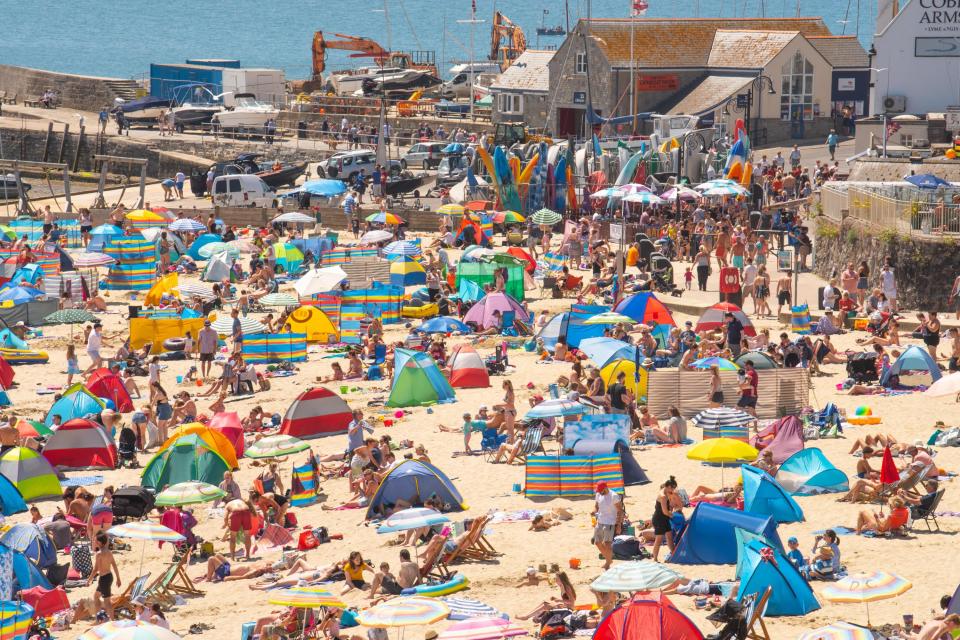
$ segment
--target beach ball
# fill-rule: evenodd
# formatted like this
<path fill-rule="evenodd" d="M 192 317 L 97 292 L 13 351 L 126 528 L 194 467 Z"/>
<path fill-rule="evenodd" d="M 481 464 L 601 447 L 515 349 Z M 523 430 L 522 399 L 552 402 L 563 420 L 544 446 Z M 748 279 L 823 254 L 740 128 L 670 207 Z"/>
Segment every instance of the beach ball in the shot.
<path fill-rule="evenodd" d="M 855 416 L 871 416 L 872 412 L 871 408 L 865 405 L 860 405 L 855 410 Z"/>
<path fill-rule="evenodd" d="M 394 413 L 394 417 L 398 419 L 403 418 L 404 414 L 405 413 L 401 410 L 399 410 Z"/>
<path fill-rule="evenodd" d="M 98 398 L 105 404 L 106 408 L 112 410 L 116 410 L 116 406 L 112 399 L 104 397 Z"/>

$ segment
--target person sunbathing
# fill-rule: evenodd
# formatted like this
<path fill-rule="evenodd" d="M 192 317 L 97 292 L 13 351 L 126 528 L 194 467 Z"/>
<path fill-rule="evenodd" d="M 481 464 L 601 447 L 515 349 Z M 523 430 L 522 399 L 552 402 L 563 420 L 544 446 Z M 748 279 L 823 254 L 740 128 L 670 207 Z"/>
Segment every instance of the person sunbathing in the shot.
<path fill-rule="evenodd" d="M 881 449 L 889 445 L 890 446 L 897 444 L 896 438 L 890 434 L 883 434 L 878 432 L 872 435 L 868 434 L 858 438 L 851 447 L 849 453 L 853 454 L 867 447 L 874 449 Z"/>
<path fill-rule="evenodd" d="M 851 486 L 848 492 L 837 500 L 841 502 L 873 502 L 877 500 L 879 493 L 882 489 L 883 485 L 877 479 L 876 481 L 865 478 L 860 478 Z"/>
<path fill-rule="evenodd" d="M 334 575 L 339 572 L 343 563 L 339 562 L 323 565 L 319 565 L 311 569 L 304 560 L 300 558 L 291 568 L 286 577 L 249 586 L 250 590 L 267 590 L 292 587 L 305 582 L 309 584 L 331 581 Z"/>
<path fill-rule="evenodd" d="M 273 571 L 275 562 L 263 561 L 256 563 L 233 566 L 227 557 L 221 554 L 216 554 L 208 559 L 205 575 L 196 577 L 195 581 L 232 581 L 257 578 Z"/>
<path fill-rule="evenodd" d="M 873 448 L 869 446 L 865 446 L 862 450 L 862 456 L 860 460 L 858 460 L 856 467 L 856 476 L 859 478 L 871 480 L 879 480 L 879 471 L 873 468 L 870 461 L 874 454 Z"/>
<path fill-rule="evenodd" d="M 549 530 L 551 528 L 560 524 L 559 522 L 553 520 L 551 515 L 538 514 L 533 519 L 529 528 L 530 531 L 540 532 Z"/>
<path fill-rule="evenodd" d="M 906 525 L 910 517 L 910 513 L 906 506 L 905 501 L 899 496 L 892 496 L 888 502 L 890 512 L 885 517 L 881 514 L 870 510 L 862 510 L 858 516 L 856 532 L 859 536 L 865 531 L 872 531 L 879 534 L 895 531 Z"/>
<path fill-rule="evenodd" d="M 528 620 L 552 609 L 559 608 L 565 608 L 574 611 L 576 606 L 576 592 L 568 577 L 565 572 L 561 571 L 555 574 L 556 583 L 560 588 L 560 598 L 553 597 L 541 603 L 527 614 L 515 616 L 519 620 Z"/>
<path fill-rule="evenodd" d="M 720 502 L 728 504 L 734 504 L 742 493 L 743 487 L 739 482 L 734 488 L 721 488 L 718 492 L 713 489 L 702 485 L 697 487 L 690 496 L 689 501 L 692 503 L 700 501 L 715 502 Z"/>

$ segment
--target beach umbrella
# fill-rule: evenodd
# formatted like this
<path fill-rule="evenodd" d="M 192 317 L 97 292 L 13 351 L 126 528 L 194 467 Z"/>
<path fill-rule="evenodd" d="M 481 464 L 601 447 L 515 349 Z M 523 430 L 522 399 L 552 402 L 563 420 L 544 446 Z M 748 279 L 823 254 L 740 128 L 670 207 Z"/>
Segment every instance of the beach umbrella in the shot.
<path fill-rule="evenodd" d="M 624 196 L 643 192 L 652 193 L 652 189 L 645 184 L 635 183 L 628 183 L 614 187 L 618 193 Z"/>
<path fill-rule="evenodd" d="M 492 217 L 493 222 L 500 224 L 519 224 L 523 223 L 527 220 L 522 214 L 512 211 L 500 211 L 495 213 Z"/>
<path fill-rule="evenodd" d="M 826 600 L 837 603 L 863 603 L 866 607 L 867 623 L 869 627 L 869 608 L 868 603 L 885 599 L 893 598 L 912 588 L 912 583 L 898 575 L 881 571 L 871 571 L 851 574 L 834 582 L 823 589 L 821 593 Z"/>
<path fill-rule="evenodd" d="M 146 521 L 136 521 L 122 524 L 111 527 L 107 532 L 110 536 L 125 538 L 166 542 L 175 543 L 185 540 L 184 536 L 169 528 L 163 525 Z"/>
<path fill-rule="evenodd" d="M 318 587 L 303 586 L 286 589 L 271 591 L 268 602 L 273 605 L 286 606 L 297 608 L 311 608 L 326 607 L 347 608 L 347 604 L 339 597 L 325 589 Z"/>
<path fill-rule="evenodd" d="M 361 625 L 369 627 L 398 627 L 427 625 L 446 618 L 451 611 L 443 601 L 433 598 L 418 596 L 401 596 L 362 611 L 356 617 L 357 622 Z"/>
<path fill-rule="evenodd" d="M 194 233 L 206 231 L 207 227 L 199 221 L 189 218 L 181 218 L 175 220 L 168 225 L 168 229 L 172 231 Z"/>
<path fill-rule="evenodd" d="M 744 196 L 749 195 L 749 191 L 741 186 L 733 184 L 734 185 L 715 185 L 701 191 L 702 196 L 722 197 L 737 196 Z"/>
<path fill-rule="evenodd" d="M 89 268 L 107 266 L 116 263 L 115 259 L 103 253 L 97 252 L 83 252 L 70 256 L 75 267 L 82 268 Z"/>
<path fill-rule="evenodd" d="M 609 199 L 618 199 L 624 197 L 626 194 L 620 191 L 617 187 L 611 186 L 592 193 L 589 197 L 596 200 Z"/>
<path fill-rule="evenodd" d="M 582 323 L 585 325 L 612 325 L 624 323 L 632 325 L 634 324 L 634 320 L 630 317 L 619 313 L 610 311 L 597 314 L 590 317 Z"/>
<path fill-rule="evenodd" d="M 268 458 L 279 457 L 293 454 L 310 449 L 309 444 L 293 436 L 279 434 L 265 437 L 255 442 L 245 449 L 245 456 L 251 458 Z"/>
<path fill-rule="evenodd" d="M 731 371 L 738 370 L 741 368 L 735 363 L 722 357 L 706 357 L 694 361 L 691 366 L 697 369 L 709 369 L 714 366 L 716 366 L 722 371 Z"/>
<path fill-rule="evenodd" d="M 678 191 L 677 187 L 669 189 L 660 194 L 660 198 L 666 201 L 675 202 L 679 194 L 680 201 L 695 201 L 701 197 L 700 193 L 688 187 L 680 187 Z"/>
<path fill-rule="evenodd" d="M 364 234 L 360 237 L 360 242 L 363 244 L 375 244 L 388 241 L 393 239 L 393 233 L 380 229 L 370 231 Z"/>
<path fill-rule="evenodd" d="M 757 449 L 742 441 L 730 438 L 715 438 L 705 440 L 690 449 L 687 453 L 687 459 L 695 460 L 721 465 L 721 483 L 723 485 L 724 465 L 728 463 L 740 463 L 754 461 L 759 453 Z"/>
<path fill-rule="evenodd" d="M 408 508 L 397 512 L 386 519 L 377 530 L 378 534 L 390 533 L 428 527 L 449 522 L 449 518 L 437 511 L 427 508 Z"/>
<path fill-rule="evenodd" d="M 921 189 L 951 188 L 955 185 L 939 177 L 932 174 L 926 173 L 927 174 L 909 175 L 903 178 L 904 180 Z"/>
<path fill-rule="evenodd" d="M 266 306 L 284 307 L 295 306 L 299 306 L 299 300 L 288 293 L 272 293 L 266 295 L 259 299 L 260 304 Z"/>
<path fill-rule="evenodd" d="M 239 316 L 242 334 L 256 334 L 265 332 L 266 328 L 264 324 L 252 318 Z M 212 328 L 222 335 L 231 335 L 233 331 L 233 318 L 229 316 L 222 316 L 210 324 Z"/>
<path fill-rule="evenodd" d="M 309 270 L 294 283 L 294 288 L 301 298 L 306 298 L 321 293 L 325 293 L 337 289 L 343 281 L 348 278 L 348 274 L 339 266 L 329 266 L 331 267 L 313 268 Z"/>
<path fill-rule="evenodd" d="M 465 207 L 457 204 L 446 204 L 438 208 L 436 213 L 440 215 L 455 216 L 460 216 L 464 215 L 465 211 Z"/>
<path fill-rule="evenodd" d="M 128 220 L 140 222 L 165 222 L 169 219 L 165 216 L 150 210 L 144 209 L 138 209 L 127 212 L 124 217 Z"/>
<path fill-rule="evenodd" d="M 369 215 L 365 219 L 367 222 L 383 224 L 396 225 L 402 224 L 404 220 L 394 214 L 384 211 L 380 211 Z"/>
<path fill-rule="evenodd" d="M 413 330 L 413 332 L 420 333 L 451 333 L 455 332 L 470 333 L 471 331 L 470 327 L 460 320 L 456 318 L 448 316 L 438 316 L 425 321 L 418 327 Z"/>
<path fill-rule="evenodd" d="M 341 180 L 325 179 L 317 179 L 304 182 L 300 189 L 310 194 L 325 197 L 331 197 L 342 194 L 347 191 L 347 186 Z"/>
<path fill-rule="evenodd" d="M 24 438 L 33 437 L 49 437 L 53 432 L 46 424 L 41 421 L 31 420 L 20 418 L 17 422 L 15 426 L 20 436 Z"/>
<path fill-rule="evenodd" d="M 559 222 L 563 217 L 558 213 L 546 208 L 542 208 L 534 213 L 531 219 L 535 224 L 551 226 Z"/>
<path fill-rule="evenodd" d="M 461 262 L 467 261 L 470 262 L 478 262 L 484 258 L 499 255 L 496 250 L 478 245 L 471 245 L 464 250 L 461 255 Z"/>
<path fill-rule="evenodd" d="M 227 253 L 229 257 L 235 259 L 239 257 L 240 252 L 237 248 L 233 247 L 227 243 L 215 241 L 206 244 L 199 248 L 198 253 L 202 258 L 208 259 L 215 255 L 223 253 Z"/>
<path fill-rule="evenodd" d="M 79 636 L 79 640 L 180 640 L 180 636 L 162 627 L 140 620 L 121 619 L 108 622 L 92 627 Z"/>
<path fill-rule="evenodd" d="M 702 429 L 719 430 L 726 428 L 739 428 L 747 426 L 756 420 L 755 417 L 738 409 L 726 407 L 717 407 L 704 410 L 695 415 L 691 421 L 693 425 Z"/>
<path fill-rule="evenodd" d="M 955 372 L 942 377 L 931 384 L 923 393 L 927 395 L 935 397 L 954 396 L 957 401 L 960 401 L 960 372 Z"/>
<path fill-rule="evenodd" d="M 86 311 L 78 309 L 62 309 L 54 312 L 44 317 L 45 324 L 77 324 L 87 322 L 93 322 L 97 320 L 97 317 Z"/>
<path fill-rule="evenodd" d="M 281 214 L 272 219 L 272 222 L 288 223 L 293 224 L 316 224 L 316 217 L 299 212 L 287 212 L 282 214 Z"/>
<path fill-rule="evenodd" d="M 508 616 L 490 605 L 474 599 L 454 596 L 447 596 L 440 599 L 449 607 L 450 611 L 448 618 L 451 620 L 465 620 L 471 618 L 485 617 L 496 618 L 506 618 Z"/>
<path fill-rule="evenodd" d="M 417 257 L 423 254 L 420 244 L 415 242 L 405 240 L 390 243 L 384 247 L 384 254 L 388 256 L 404 256 Z"/>
<path fill-rule="evenodd" d="M 179 284 L 173 288 L 178 291 L 181 297 L 191 298 L 196 297 L 206 300 L 212 300 L 216 298 L 211 286 L 205 284 L 188 282 Z"/>
<path fill-rule="evenodd" d="M 258 254 L 262 250 L 257 245 L 250 241 L 245 239 L 238 239 L 226 243 L 231 247 L 242 253 L 253 254 Z"/>
<path fill-rule="evenodd" d="M 683 576 L 665 565 L 651 560 L 643 560 L 619 563 L 607 570 L 590 584 L 591 590 L 599 592 L 629 593 L 659 589 L 671 586 L 681 580 Z"/>
<path fill-rule="evenodd" d="M 111 621 L 92 627 L 79 636 L 78 640 L 104 640 L 112 635 L 124 629 L 132 627 L 155 626 L 147 622 L 139 620 L 123 619 L 120 619 Z"/>
<path fill-rule="evenodd" d="M 450 625 L 447 629 L 438 634 L 438 640 L 499 640 L 528 634 L 527 630 L 507 620 L 501 618 L 482 617 L 463 620 Z"/>
<path fill-rule="evenodd" d="M 807 632 L 801 635 L 798 640 L 875 640 L 876 637 L 872 631 L 868 628 L 843 621 L 838 622 Z"/>
<path fill-rule="evenodd" d="M 632 203 L 648 205 L 660 205 L 665 204 L 665 201 L 653 193 L 647 192 L 638 192 L 624 197 L 622 201 L 626 203 Z"/>
<path fill-rule="evenodd" d="M 544 418 L 581 415 L 586 412 L 586 408 L 582 403 L 564 398 L 558 398 L 556 399 L 550 399 L 540 403 L 534 407 L 526 414 L 526 418 Z"/>
<path fill-rule="evenodd" d="M 226 496 L 226 492 L 213 485 L 204 482 L 191 481 L 174 484 L 168 487 L 158 494 L 155 499 L 155 505 L 170 506 L 205 503 L 220 499 Z"/>

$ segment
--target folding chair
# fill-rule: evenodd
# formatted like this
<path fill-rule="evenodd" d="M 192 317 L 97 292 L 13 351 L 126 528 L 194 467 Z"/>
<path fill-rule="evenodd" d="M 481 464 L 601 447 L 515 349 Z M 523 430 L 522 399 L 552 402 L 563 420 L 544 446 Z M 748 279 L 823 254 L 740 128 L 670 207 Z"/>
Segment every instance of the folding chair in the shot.
<path fill-rule="evenodd" d="M 579 293 L 583 280 L 582 276 L 578 277 L 569 275 L 565 278 L 562 289 L 564 293 Z"/>
<path fill-rule="evenodd" d="M 431 578 L 445 580 L 449 578 L 451 574 L 448 569 L 439 562 L 445 546 L 448 536 L 442 536 L 438 534 L 433 538 L 429 542 L 423 556 L 421 556 L 419 571 L 421 581 L 426 581 Z"/>
<path fill-rule="evenodd" d="M 118 617 L 126 617 L 131 619 L 135 617 L 135 611 L 132 605 L 134 600 L 142 596 L 151 573 L 148 572 L 129 583 L 125 591 L 121 594 L 112 597 L 112 605 Z"/>
<path fill-rule="evenodd" d="M 368 360 L 368 364 L 383 364 L 385 361 L 387 349 L 386 344 L 380 343 L 375 346 L 374 355 L 372 360 Z"/>
<path fill-rule="evenodd" d="M 517 454 L 516 458 L 525 462 L 528 456 L 541 452 L 546 453 L 542 441 L 545 430 L 543 426 L 537 426 L 533 427 L 529 427 L 525 430 L 523 443 L 520 450 Z"/>
<path fill-rule="evenodd" d="M 944 495 L 945 489 L 939 489 L 929 499 L 925 505 L 922 503 L 911 508 L 911 514 L 914 524 L 918 521 L 922 521 L 926 524 L 928 531 L 932 531 L 931 522 L 935 525 L 937 531 L 941 531 L 936 516 L 936 511 Z"/>
<path fill-rule="evenodd" d="M 500 447 L 507 439 L 507 435 L 499 435 L 497 428 L 487 428 L 482 431 L 481 447 L 481 451 L 486 462 L 490 462 L 496 455 Z"/>
<path fill-rule="evenodd" d="M 516 311 L 507 311 L 502 313 L 501 326 L 501 335 L 514 337 L 519 335 L 515 326 L 516 318 Z"/>
<path fill-rule="evenodd" d="M 540 292 L 541 297 L 543 296 L 544 292 L 549 290 L 552 293 L 556 288 L 558 283 L 556 277 L 552 276 L 543 276 Z"/>
<path fill-rule="evenodd" d="M 763 618 L 763 614 L 772 591 L 772 587 L 768 587 L 758 599 L 754 598 L 753 603 L 745 610 L 746 632 L 746 638 L 750 640 L 771 640 L 770 635 L 765 625 Z"/>

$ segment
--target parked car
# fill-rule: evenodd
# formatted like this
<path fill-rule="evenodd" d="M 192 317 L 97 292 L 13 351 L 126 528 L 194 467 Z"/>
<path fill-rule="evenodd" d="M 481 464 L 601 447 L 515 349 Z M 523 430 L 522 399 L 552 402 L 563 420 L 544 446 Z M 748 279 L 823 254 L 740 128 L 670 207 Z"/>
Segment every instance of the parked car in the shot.
<path fill-rule="evenodd" d="M 400 161 L 404 168 L 420 165 L 425 170 L 437 167 L 440 163 L 443 157 L 442 150 L 449 144 L 445 142 L 423 142 L 412 145 L 408 151 Z"/>
<path fill-rule="evenodd" d="M 338 153 L 325 160 L 318 163 L 317 170 L 318 177 L 323 178 L 338 179 L 352 183 L 362 169 L 367 176 L 371 175 L 376 165 L 376 152 L 369 150 L 353 150 Z M 404 164 L 399 160 L 390 160 L 387 165 L 401 170 Z"/>
<path fill-rule="evenodd" d="M 220 206 L 235 207 L 276 207 L 276 194 L 259 176 L 250 174 L 237 174 L 220 176 L 214 179 L 212 191 L 213 203 Z"/>

